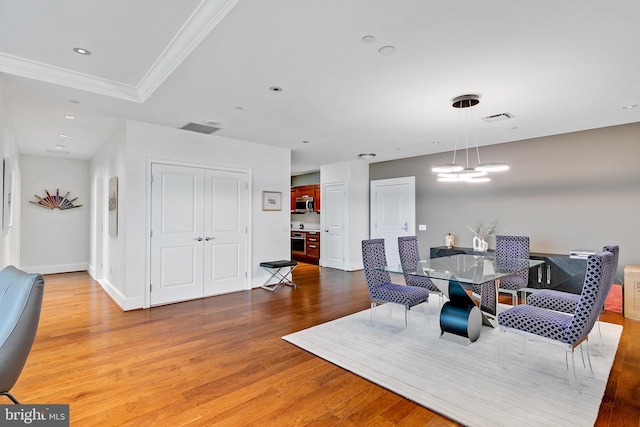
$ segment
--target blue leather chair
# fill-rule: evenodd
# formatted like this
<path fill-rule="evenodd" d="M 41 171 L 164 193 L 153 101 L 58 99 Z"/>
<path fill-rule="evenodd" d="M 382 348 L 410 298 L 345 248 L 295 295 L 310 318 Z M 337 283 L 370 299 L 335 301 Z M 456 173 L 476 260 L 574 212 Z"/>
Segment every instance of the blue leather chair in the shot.
<path fill-rule="evenodd" d="M 8 397 L 14 404 L 19 404 L 18 400 L 9 392 L 15 384 L 24 366 L 34 341 L 39 321 L 43 297 L 44 283 L 43 277 L 38 274 L 28 274 L 12 266 L 7 266 L 0 273 L 0 394 Z"/>
<path fill-rule="evenodd" d="M 400 236 L 398 239 L 398 243 L 399 255 L 403 271 L 405 282 L 407 285 L 421 287 L 428 289 L 430 293 L 435 293 L 439 295 L 439 306 L 442 307 L 443 301 L 443 293 L 433 282 L 428 276 L 419 276 L 408 274 L 405 272 L 414 271 L 421 266 L 419 264 L 420 258 L 416 236 Z"/>
<path fill-rule="evenodd" d="M 408 311 L 413 307 L 424 302 L 428 302 L 429 292 L 427 289 L 419 287 L 395 284 L 391 283 L 390 273 L 383 270 L 387 265 L 386 258 L 384 239 L 371 239 L 362 241 L 362 252 L 365 276 L 371 301 L 371 311 L 370 324 L 373 324 L 375 309 L 378 303 L 391 303 L 403 305 L 405 309 L 405 328 L 408 323 Z M 425 310 L 428 319 L 428 310 Z"/>
<path fill-rule="evenodd" d="M 508 309 L 498 314 L 498 323 L 503 336 L 500 347 L 501 361 L 503 367 L 505 362 L 505 347 L 506 332 L 515 332 L 542 337 L 559 342 L 565 346 L 566 352 L 566 364 L 569 381 L 572 382 L 568 364 L 568 356 L 571 352 L 573 380 L 577 388 L 579 388 L 575 367 L 574 354 L 574 348 L 586 342 L 589 367 L 593 376 L 588 346 L 588 336 L 598 318 L 604 299 L 608 293 L 611 286 L 611 277 L 614 264 L 614 255 L 609 252 L 601 252 L 588 258 L 584 284 L 573 315 L 539 307 L 523 304 Z"/>

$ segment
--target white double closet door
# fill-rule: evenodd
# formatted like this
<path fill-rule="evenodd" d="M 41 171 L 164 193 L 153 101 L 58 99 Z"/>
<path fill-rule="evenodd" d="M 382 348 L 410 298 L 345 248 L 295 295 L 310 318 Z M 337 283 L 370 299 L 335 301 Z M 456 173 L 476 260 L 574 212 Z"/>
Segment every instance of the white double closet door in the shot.
<path fill-rule="evenodd" d="M 153 164 L 151 190 L 151 242 L 150 247 L 151 281 L 150 304 L 157 305 L 249 289 L 247 275 L 247 207 L 248 173 L 162 164 Z"/>

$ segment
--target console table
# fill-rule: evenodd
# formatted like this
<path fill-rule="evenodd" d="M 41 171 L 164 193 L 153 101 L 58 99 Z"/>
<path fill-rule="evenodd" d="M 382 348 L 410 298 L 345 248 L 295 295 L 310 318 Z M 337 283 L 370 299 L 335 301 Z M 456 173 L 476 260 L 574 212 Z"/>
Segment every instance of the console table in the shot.
<path fill-rule="evenodd" d="M 585 277 L 587 260 L 578 258 L 572 258 L 568 255 L 531 252 L 530 259 L 543 261 L 543 264 L 532 267 L 529 272 L 529 276 L 528 287 L 536 289 L 552 289 L 576 294 L 580 294 Z M 437 258 L 460 254 L 483 255 L 491 254 L 495 251 L 491 250 L 484 252 L 475 251 L 471 248 L 459 247 L 449 248 L 445 246 L 439 246 L 430 248 L 430 258 Z"/>

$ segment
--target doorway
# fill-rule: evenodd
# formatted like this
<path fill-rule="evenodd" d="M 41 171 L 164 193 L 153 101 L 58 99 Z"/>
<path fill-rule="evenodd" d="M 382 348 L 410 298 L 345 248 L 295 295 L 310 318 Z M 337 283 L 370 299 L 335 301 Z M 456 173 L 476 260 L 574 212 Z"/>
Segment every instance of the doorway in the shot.
<path fill-rule="evenodd" d="M 248 174 L 243 172 L 153 163 L 151 169 L 151 205 L 150 262 L 151 278 L 150 301 L 152 306 L 249 289 L 247 274 L 248 245 L 247 241 L 248 205 Z"/>
<path fill-rule="evenodd" d="M 371 238 L 385 238 L 385 249 L 388 265 L 396 265 L 400 264 L 397 238 L 401 236 L 415 235 L 415 176 L 389 179 L 375 180 L 370 182 L 371 192 L 371 227 L 370 234 Z"/>

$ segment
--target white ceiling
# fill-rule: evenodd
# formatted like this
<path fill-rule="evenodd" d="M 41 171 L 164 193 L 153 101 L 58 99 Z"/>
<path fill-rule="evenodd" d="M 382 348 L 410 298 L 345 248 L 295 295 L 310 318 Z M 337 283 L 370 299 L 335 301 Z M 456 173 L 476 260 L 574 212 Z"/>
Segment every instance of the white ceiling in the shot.
<path fill-rule="evenodd" d="M 0 0 L 0 71 L 11 120 L 22 153 L 89 159 L 125 118 L 178 128 L 190 122 L 216 121 L 220 130 L 213 134 L 292 149 L 292 172 L 296 174 L 318 170 L 320 165 L 356 159 L 358 153 L 377 153 L 373 162 L 453 150 L 458 128 L 458 111 L 450 106 L 453 97 L 467 93 L 480 94 L 481 102 L 474 110 L 473 130 L 480 146 L 640 121 L 640 108 L 624 109 L 627 105 L 640 104 L 640 38 L 637 31 L 640 9 L 639 0 L 495 0 L 491 1 L 365 0 L 27 0 Z M 515 116 L 511 119 L 487 124 L 479 118 L 508 111 Z M 396 54 L 385 57 L 378 52 L 382 46 L 395 46 Z M 93 54 L 85 57 L 73 52 L 74 46 L 89 49 Z M 369 34 L 376 39 L 370 44 L 361 39 Z M 282 87 L 281 93 L 268 90 L 272 86 Z M 77 116 L 75 120 L 64 119 L 65 113 Z"/>

